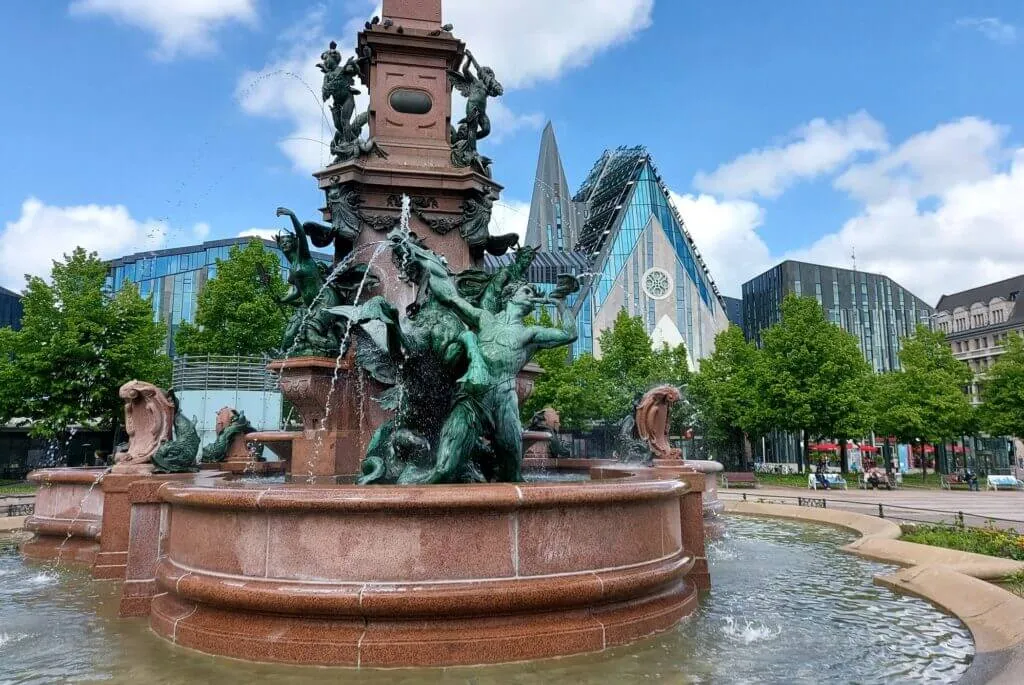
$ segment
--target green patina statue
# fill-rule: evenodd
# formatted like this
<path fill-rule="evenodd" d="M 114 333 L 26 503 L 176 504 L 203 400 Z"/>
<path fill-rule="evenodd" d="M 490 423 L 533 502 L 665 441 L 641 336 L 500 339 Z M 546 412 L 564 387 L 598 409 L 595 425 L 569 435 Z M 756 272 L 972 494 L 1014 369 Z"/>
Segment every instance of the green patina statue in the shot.
<path fill-rule="evenodd" d="M 467 50 L 461 71 L 447 69 L 450 82 L 461 94 L 467 98 L 466 115 L 451 132 L 452 164 L 458 167 L 475 166 L 483 173 L 490 176 L 490 160 L 480 155 L 477 150 L 478 141 L 488 136 L 491 130 L 491 122 L 486 112 L 487 98 L 502 96 L 503 88 L 490 67 L 480 67 L 471 53 Z M 471 70 L 471 66 L 477 70 L 475 76 Z"/>
<path fill-rule="evenodd" d="M 355 79 L 360 73 L 361 64 L 368 60 L 368 56 L 351 57 L 343 63 L 335 42 L 331 41 L 328 49 L 321 54 L 321 60 L 316 66 L 323 72 L 322 97 L 324 102 L 331 100 L 331 111 L 335 132 L 330 147 L 331 153 L 335 156 L 332 163 L 341 163 L 374 152 L 385 159 L 387 155 L 372 138 L 365 140 L 360 139 L 361 130 L 369 120 L 369 112 L 364 112 L 353 118 L 355 106 L 355 96 L 361 92 L 355 85 Z"/>
<path fill-rule="evenodd" d="M 229 407 L 224 407 L 217 413 L 217 436 L 214 442 L 202 449 L 201 461 L 205 463 L 219 463 L 225 460 L 236 437 L 246 435 L 256 431 L 245 415 Z M 259 445 L 256 452 L 252 456 L 254 461 L 263 461 L 262 452 L 263 446 Z"/>
<path fill-rule="evenodd" d="M 173 432 L 171 440 L 164 441 L 153 454 L 151 460 L 154 467 L 154 472 L 165 473 L 185 473 L 198 471 L 197 454 L 199 450 L 200 438 L 194 423 L 182 414 L 180 410 L 180 404 L 172 388 L 165 393 L 174 408 Z"/>
<path fill-rule="evenodd" d="M 394 258 L 406 277 L 417 285 L 417 298 L 401 322 L 395 309 L 381 298 L 375 298 L 360 307 L 336 307 L 330 311 L 353 322 L 357 338 L 357 362 L 379 381 L 392 386 L 379 401 L 397 414 L 377 431 L 367 451 L 360 483 L 447 483 L 485 481 L 515 482 L 521 479 L 522 439 L 518 418 L 517 375 L 538 349 L 569 344 L 576 339 L 575 322 L 563 299 L 579 288 L 574 276 L 561 276 L 555 293 L 544 298 L 523 278 L 535 251 L 521 249 L 513 262 L 490 277 L 476 269 L 453 275 L 444 260 L 412 235 L 395 232 L 390 235 Z M 561 329 L 526 325 L 522 321 L 539 303 L 556 305 L 560 314 Z"/>
<path fill-rule="evenodd" d="M 277 209 L 277 215 L 290 217 L 295 234 L 279 234 L 275 240 L 289 262 L 290 268 L 288 278 L 289 288 L 281 302 L 297 308 L 286 327 L 282 346 L 285 356 L 339 356 L 344 339 L 345 323 L 327 310 L 353 301 L 360 288 L 370 288 L 376 285 L 377 279 L 368 273 L 367 264 L 352 264 L 348 252 L 352 244 L 347 242 L 344 256 L 331 268 L 311 256 L 305 224 L 300 223 L 293 211 L 282 207 Z"/>

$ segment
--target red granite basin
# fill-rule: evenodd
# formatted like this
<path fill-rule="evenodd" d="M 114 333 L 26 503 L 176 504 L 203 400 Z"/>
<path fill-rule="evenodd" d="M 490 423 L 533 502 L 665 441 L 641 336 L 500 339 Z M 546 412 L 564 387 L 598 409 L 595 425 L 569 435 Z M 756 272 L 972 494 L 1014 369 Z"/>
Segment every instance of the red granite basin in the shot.
<path fill-rule="evenodd" d="M 697 584 L 690 576 L 697 556 L 703 557 L 703 538 L 696 554 L 684 540 L 681 503 L 691 486 L 682 481 L 631 479 L 607 482 L 376 487 L 279 485 L 249 488 L 164 483 L 157 494 L 166 507 L 166 536 L 155 556 L 151 627 L 174 643 L 202 651 L 249 660 L 366 667 L 435 666 L 498 663 L 600 650 L 670 628 L 696 606 Z M 693 512 L 700 513 L 698 484 Z"/>

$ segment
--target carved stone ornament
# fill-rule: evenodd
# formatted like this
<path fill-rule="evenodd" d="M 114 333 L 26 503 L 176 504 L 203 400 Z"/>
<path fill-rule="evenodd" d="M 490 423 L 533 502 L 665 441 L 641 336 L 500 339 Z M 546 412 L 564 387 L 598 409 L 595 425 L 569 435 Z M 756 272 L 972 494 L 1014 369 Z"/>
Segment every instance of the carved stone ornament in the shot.
<path fill-rule="evenodd" d="M 670 411 L 672 406 L 681 400 L 681 392 L 676 386 L 662 385 L 649 390 L 637 404 L 634 415 L 637 436 L 648 444 L 655 459 L 681 459 L 681 450 L 670 446 L 668 439 Z"/>
<path fill-rule="evenodd" d="M 128 436 L 128 449 L 115 455 L 116 464 L 133 465 L 148 464 L 162 443 L 171 439 L 175 414 L 175 408 L 162 389 L 152 384 L 137 380 L 132 380 L 120 387 L 119 395 L 124 402 L 125 420 L 125 429 Z"/>

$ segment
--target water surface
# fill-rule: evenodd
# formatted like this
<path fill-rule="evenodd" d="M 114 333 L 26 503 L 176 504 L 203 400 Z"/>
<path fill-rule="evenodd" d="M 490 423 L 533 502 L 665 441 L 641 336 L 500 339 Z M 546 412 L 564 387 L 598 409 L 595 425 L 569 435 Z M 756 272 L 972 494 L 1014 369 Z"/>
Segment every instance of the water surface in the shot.
<path fill-rule="evenodd" d="M 254 664 L 209 656 L 176 647 L 151 634 L 144 619 L 117 619 L 118 583 L 93 581 L 87 573 L 22 561 L 13 544 L 0 542 L 0 683 L 24 684 L 79 683 L 182 685 L 270 682 L 283 685 L 302 685 L 327 682 L 361 685 L 460 685 L 618 683 L 797 684 L 838 683 L 954 683 L 973 658 L 973 644 L 963 624 L 924 601 L 872 585 L 871 575 L 893 569 L 838 552 L 837 545 L 851 541 L 851 534 L 821 525 L 727 516 L 724 536 L 709 545 L 709 559 L 714 589 L 702 599 L 701 608 L 672 631 L 634 645 L 597 654 L 494 667 L 368 671 Z"/>

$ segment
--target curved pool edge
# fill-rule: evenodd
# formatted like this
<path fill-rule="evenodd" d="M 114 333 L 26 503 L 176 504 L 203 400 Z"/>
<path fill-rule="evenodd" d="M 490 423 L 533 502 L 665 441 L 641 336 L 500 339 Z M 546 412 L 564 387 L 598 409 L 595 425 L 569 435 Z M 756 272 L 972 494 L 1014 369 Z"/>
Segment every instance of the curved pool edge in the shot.
<path fill-rule="evenodd" d="M 727 501 L 725 511 L 734 514 L 782 518 L 828 524 L 850 530 L 861 535 L 859 539 L 840 548 L 844 551 L 873 560 L 906 567 L 894 573 L 874 576 L 874 582 L 900 592 L 914 595 L 927 600 L 959 618 L 969 628 L 975 643 L 975 657 L 958 683 L 962 685 L 997 685 L 1019 683 L 1021 669 L 1024 665 L 1024 599 L 989 582 L 1024 569 L 1024 563 L 898 540 L 902 530 L 894 522 L 851 512 L 776 504 L 736 501 Z"/>

